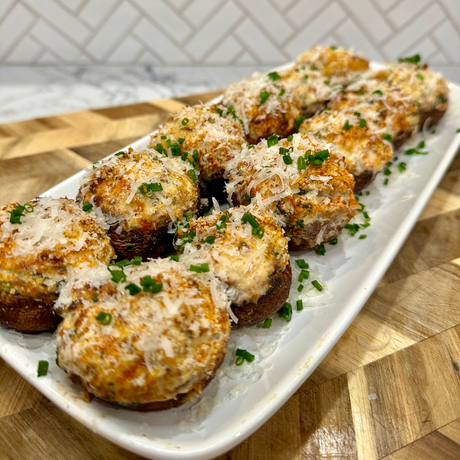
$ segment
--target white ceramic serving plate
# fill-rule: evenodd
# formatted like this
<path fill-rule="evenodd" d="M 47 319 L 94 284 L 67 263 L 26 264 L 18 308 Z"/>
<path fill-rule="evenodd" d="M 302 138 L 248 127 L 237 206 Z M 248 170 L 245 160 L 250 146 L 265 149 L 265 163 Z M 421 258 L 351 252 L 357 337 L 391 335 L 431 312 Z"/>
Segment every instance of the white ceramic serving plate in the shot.
<path fill-rule="evenodd" d="M 96 400 L 90 403 L 83 402 L 80 388 L 71 383 L 64 372 L 55 365 L 55 351 L 50 333 L 27 337 L 0 326 L 0 356 L 55 404 L 89 428 L 117 444 L 145 457 L 160 460 L 209 459 L 221 454 L 241 442 L 271 417 L 304 382 L 336 343 L 366 302 L 402 245 L 456 153 L 460 144 L 460 135 L 455 132 L 460 126 L 460 87 L 451 84 L 449 109 L 433 135 L 428 133 L 426 141 L 428 155 L 406 156 L 401 152 L 396 156 L 407 164 L 407 172 L 401 173 L 394 167 L 388 186 L 383 185 L 384 176 L 380 174 L 369 188 L 370 195 L 361 198 L 372 219 L 371 226 L 353 237 L 344 233 L 336 246 L 326 245 L 327 253 L 323 258 L 310 251 L 292 253 L 292 259 L 303 258 L 311 264 L 311 276 L 327 286 L 321 295 L 304 300 L 305 307 L 301 312 L 294 311 L 291 323 L 276 317 L 271 329 L 242 328 L 233 333 L 223 370 L 207 389 L 197 404 L 159 413 L 139 413 L 117 408 Z M 46 195 L 75 197 L 79 186 L 80 172 L 47 192 Z M 255 362 L 238 367 L 234 365 L 236 346 L 253 351 L 256 356 Z M 37 378 L 37 362 L 42 359 L 51 362 L 47 377 Z M 133 148 L 148 145 L 147 136 L 132 144 Z M 359 234 L 367 234 L 367 239 L 358 239 Z M 317 292 L 309 285 L 307 293 Z M 405 149 L 421 140 L 420 136 Z"/>

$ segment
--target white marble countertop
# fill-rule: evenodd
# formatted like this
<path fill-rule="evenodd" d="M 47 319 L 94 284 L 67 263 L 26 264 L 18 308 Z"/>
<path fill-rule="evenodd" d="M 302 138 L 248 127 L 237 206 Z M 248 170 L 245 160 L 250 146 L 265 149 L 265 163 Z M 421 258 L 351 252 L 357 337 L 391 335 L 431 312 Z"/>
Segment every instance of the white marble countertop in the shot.
<path fill-rule="evenodd" d="M 54 115 L 65 112 L 127 104 L 167 97 L 181 96 L 224 88 L 231 83 L 251 74 L 256 70 L 263 71 L 268 69 L 249 67 L 158 68 L 150 66 L 128 67 L 112 67 L 92 66 L 70 67 L 4 66 L 0 68 L 0 124 L 27 119 Z"/>

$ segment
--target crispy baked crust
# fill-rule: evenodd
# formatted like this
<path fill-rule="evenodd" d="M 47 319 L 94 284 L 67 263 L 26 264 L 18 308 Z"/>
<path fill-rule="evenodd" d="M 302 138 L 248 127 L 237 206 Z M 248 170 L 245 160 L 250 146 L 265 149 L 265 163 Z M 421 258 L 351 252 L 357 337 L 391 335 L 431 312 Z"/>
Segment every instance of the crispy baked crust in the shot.
<path fill-rule="evenodd" d="M 211 375 L 206 375 L 190 392 L 178 394 L 178 396 L 174 399 L 162 401 L 154 401 L 149 403 L 137 404 L 128 404 L 115 401 L 110 401 L 106 399 L 99 398 L 106 402 L 131 410 L 144 412 L 151 411 L 159 411 L 171 409 L 177 407 L 195 399 L 206 387 L 216 375 L 224 359 L 226 350 L 224 350 L 219 356 L 216 361 L 214 369 Z M 88 393 L 93 394 L 91 389 L 81 377 L 75 374 L 69 374 L 69 378 L 75 383 L 81 385 Z"/>
<path fill-rule="evenodd" d="M 422 129 L 427 121 L 429 119 L 430 119 L 427 124 L 428 129 L 429 128 L 437 124 L 443 116 L 445 113 L 447 109 L 447 104 L 444 110 L 434 109 L 427 111 L 421 111 L 420 114 L 420 123 L 419 128 Z"/>
<path fill-rule="evenodd" d="M 343 229 L 343 225 L 335 225 L 330 221 L 325 224 L 321 224 L 320 222 L 314 222 L 313 224 L 309 225 L 307 229 L 291 229 L 287 228 L 287 236 L 291 238 L 288 247 L 289 251 L 307 250 L 319 245 L 319 244 L 323 244 L 328 242 L 340 234 Z M 317 242 L 318 235 L 324 226 L 326 227 L 321 242 Z"/>
<path fill-rule="evenodd" d="M 276 272 L 272 276 L 269 289 L 266 294 L 261 297 L 257 302 L 248 303 L 240 306 L 232 305 L 233 313 L 238 317 L 238 325 L 253 325 L 265 320 L 277 312 L 284 304 L 289 295 L 292 278 L 292 273 L 289 261 L 283 272 Z"/>
<path fill-rule="evenodd" d="M 145 261 L 149 258 L 157 258 L 168 249 L 172 249 L 172 238 L 167 232 L 167 226 L 152 234 L 147 235 L 138 230 L 133 230 L 129 232 L 124 231 L 118 235 L 115 231 L 118 226 L 113 226 L 107 231 L 119 260 L 126 259 L 131 259 L 138 255 Z M 133 246 L 133 250 L 129 252 L 128 247 Z"/>
<path fill-rule="evenodd" d="M 62 318 L 55 313 L 53 309 L 54 304 L 58 295 L 48 294 L 43 296 L 39 299 L 29 296 L 0 292 L 0 323 L 8 325 L 22 332 L 40 332 L 56 328 Z"/>
<path fill-rule="evenodd" d="M 362 173 L 358 175 L 354 175 L 355 182 L 354 191 L 356 192 L 361 190 L 365 188 L 375 179 L 376 175 L 373 171 L 367 170 L 362 172 Z"/>
<path fill-rule="evenodd" d="M 294 132 L 295 124 L 295 118 L 286 113 L 280 112 L 275 115 L 273 114 L 269 114 L 264 117 L 257 117 L 249 121 L 249 132 L 246 136 L 247 140 L 250 144 L 257 144 L 262 139 L 264 139 L 276 133 L 277 134 L 282 137 L 286 137 Z"/>

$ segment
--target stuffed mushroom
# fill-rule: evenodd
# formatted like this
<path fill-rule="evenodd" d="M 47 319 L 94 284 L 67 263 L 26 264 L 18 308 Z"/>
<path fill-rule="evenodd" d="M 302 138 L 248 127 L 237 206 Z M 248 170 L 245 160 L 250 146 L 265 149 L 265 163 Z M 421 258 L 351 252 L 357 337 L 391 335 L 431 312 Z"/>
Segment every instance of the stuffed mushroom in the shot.
<path fill-rule="evenodd" d="M 283 137 L 293 133 L 295 126 L 295 120 L 300 116 L 299 104 L 292 92 L 287 89 L 271 74 L 263 74 L 255 73 L 252 77 L 230 85 L 223 95 L 221 104 L 226 107 L 223 115 L 236 117 L 243 125 L 248 142 L 254 144 L 260 140 L 276 133 Z"/>
<path fill-rule="evenodd" d="M 344 156 L 346 169 L 353 174 L 355 181 L 355 191 L 361 190 L 370 184 L 374 179 L 378 172 L 382 171 L 386 164 L 393 157 L 393 149 L 391 144 L 382 140 L 380 136 L 368 127 L 366 119 L 358 112 L 351 116 L 335 111 L 327 111 L 304 121 L 300 127 L 299 132 L 312 135 L 317 139 L 331 144 L 336 152 Z"/>
<path fill-rule="evenodd" d="M 382 139 L 391 142 L 396 150 L 417 132 L 420 119 L 418 108 L 415 99 L 401 90 L 382 81 L 366 79 L 350 85 L 344 93 L 339 93 L 328 105 L 334 111 L 343 112 L 350 120 L 353 116 L 365 120 L 369 129 L 379 134 Z"/>
<path fill-rule="evenodd" d="M 122 259 L 130 259 L 136 256 L 146 258 L 157 257 L 169 247 L 172 239 L 168 233 L 168 227 L 172 222 L 182 220 L 187 213 L 196 213 L 199 207 L 200 195 L 197 183 L 197 174 L 193 166 L 180 158 L 171 158 L 154 150 L 140 148 L 134 151 L 131 147 L 128 151 L 122 151 L 90 168 L 82 178 L 80 190 L 76 200 L 83 206 L 91 206 L 106 223 L 108 227 L 108 232 L 117 255 Z"/>
<path fill-rule="evenodd" d="M 245 205 L 250 201 L 261 209 L 274 211 L 284 224 L 286 235 L 290 238 L 289 250 L 299 250 L 308 249 L 324 243 L 336 237 L 351 218 L 355 216 L 358 205 L 353 194 L 354 182 L 353 176 L 343 167 L 344 161 L 342 157 L 329 150 L 329 145 L 310 136 L 298 133 L 281 140 L 274 136 L 262 141 L 254 148 L 243 151 L 240 157 L 232 161 L 227 169 L 229 180 L 227 188 L 230 200 L 237 205 Z"/>
<path fill-rule="evenodd" d="M 152 135 L 149 147 L 161 151 L 166 151 L 169 155 L 179 157 L 194 164 L 199 172 L 199 182 L 202 195 L 209 198 L 215 197 L 220 201 L 225 201 L 225 185 L 223 176 L 227 163 L 247 145 L 242 125 L 232 114 L 228 114 L 222 107 L 210 105 L 196 105 L 184 109 L 171 115 L 166 122 L 157 132 Z"/>
<path fill-rule="evenodd" d="M 57 305 L 63 319 L 57 331 L 57 353 L 59 366 L 66 371 L 72 380 L 100 399 L 135 410 L 161 410 L 175 407 L 195 399 L 215 375 L 224 357 L 230 332 L 230 324 L 225 286 L 208 273 L 197 273 L 184 264 L 165 259 L 157 259 L 138 265 L 125 265 L 110 272 L 101 267 L 97 270 L 77 272 L 62 292 Z"/>
<path fill-rule="evenodd" d="M 55 328 L 61 319 L 53 310 L 54 304 L 63 285 L 74 270 L 83 267 L 95 267 L 100 264 L 108 264 L 115 255 L 107 234 L 93 214 L 82 211 L 72 199 L 41 197 L 23 205 L 11 203 L 0 211 L 0 322 L 23 332 L 37 332 Z"/>
<path fill-rule="evenodd" d="M 420 118 L 419 126 L 421 130 L 425 126 L 430 127 L 438 123 L 447 110 L 449 90 L 447 82 L 439 73 L 433 71 L 425 64 L 420 63 L 420 56 L 416 55 L 409 58 L 404 58 L 396 63 L 390 63 L 382 69 L 370 74 L 369 78 L 385 82 L 394 87 L 398 88 L 404 93 L 412 97 L 416 102 L 418 107 Z"/>
<path fill-rule="evenodd" d="M 215 210 L 211 215 L 190 220 L 187 224 L 178 228 L 175 244 L 180 254 L 180 262 L 197 265 L 205 264 L 215 276 L 231 288 L 229 296 L 232 303 L 233 320 L 240 325 L 251 325 L 262 321 L 274 314 L 282 307 L 288 296 L 291 283 L 291 271 L 288 250 L 288 241 L 276 218 L 271 211 L 262 211 L 253 205 L 231 208 L 222 212 Z"/>

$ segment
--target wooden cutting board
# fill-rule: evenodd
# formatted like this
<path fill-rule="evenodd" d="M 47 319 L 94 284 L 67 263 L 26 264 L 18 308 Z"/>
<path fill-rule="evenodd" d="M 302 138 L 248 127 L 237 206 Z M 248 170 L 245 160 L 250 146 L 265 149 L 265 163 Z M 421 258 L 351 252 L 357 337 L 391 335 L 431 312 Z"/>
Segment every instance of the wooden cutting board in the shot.
<path fill-rule="evenodd" d="M 274 417 L 249 438 L 218 460 L 353 459 L 460 459 L 460 155 L 454 161 L 405 244 L 368 302 L 341 339 L 308 380 Z M 81 112 L 0 125 L 0 207 L 10 201 L 25 202 L 83 168 L 152 131 L 172 112 L 184 106 L 211 99 L 217 92 L 189 97 L 160 100 L 126 106 Z M 131 459 L 140 458 L 99 437 L 58 409 L 0 359 L 0 460 L 46 460 Z M 384 343 L 388 333 L 392 336 L 389 345 L 373 351 L 362 346 L 359 340 L 375 345 Z"/>

